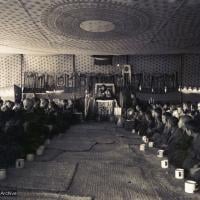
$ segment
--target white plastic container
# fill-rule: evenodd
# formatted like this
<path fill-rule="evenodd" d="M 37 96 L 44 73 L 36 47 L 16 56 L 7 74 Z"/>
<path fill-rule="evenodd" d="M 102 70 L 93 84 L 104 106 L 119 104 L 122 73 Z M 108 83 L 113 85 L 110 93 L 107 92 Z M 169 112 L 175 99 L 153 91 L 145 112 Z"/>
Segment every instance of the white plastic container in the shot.
<path fill-rule="evenodd" d="M 35 155 L 33 154 L 27 154 L 26 156 L 26 160 L 29 161 L 33 161 L 35 157 Z"/>
<path fill-rule="evenodd" d="M 24 168 L 24 163 L 25 165 L 24 160 L 25 159 L 17 159 L 16 162 L 16 168 L 21 169 L 19 168 Z"/>
<path fill-rule="evenodd" d="M 7 174 L 7 170 L 5 169 L 0 169 L 0 180 L 2 180 L 6 179 Z"/>
<path fill-rule="evenodd" d="M 45 147 L 46 146 L 42 145 L 37 149 L 36 154 L 36 155 L 40 156 L 43 155 L 43 154 Z"/>

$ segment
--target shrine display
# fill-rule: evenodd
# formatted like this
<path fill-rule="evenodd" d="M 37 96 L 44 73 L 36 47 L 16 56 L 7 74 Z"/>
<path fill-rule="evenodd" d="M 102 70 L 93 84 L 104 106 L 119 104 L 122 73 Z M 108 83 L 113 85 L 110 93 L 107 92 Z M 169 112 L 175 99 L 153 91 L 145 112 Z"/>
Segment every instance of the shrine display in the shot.
<path fill-rule="evenodd" d="M 98 83 L 96 84 L 95 85 L 95 99 L 97 110 L 98 119 L 100 120 L 103 119 L 107 119 L 114 115 L 114 108 L 117 104 L 115 92 L 115 86 L 114 84 L 104 83 Z"/>
<path fill-rule="evenodd" d="M 115 88 L 114 84 L 98 83 L 96 84 L 95 85 L 95 95 L 97 99 L 103 99 L 101 100 L 109 99 L 113 99 L 115 94 Z"/>
<path fill-rule="evenodd" d="M 162 73 L 142 73 L 132 74 L 131 85 L 134 90 L 142 93 L 152 93 L 159 94 L 177 91 L 178 89 L 178 74 L 179 73 L 175 72 L 170 74 Z"/>
<path fill-rule="evenodd" d="M 114 112 L 115 100 L 96 100 L 97 106 L 97 113 L 98 117 L 107 119 L 108 118 L 112 115 L 113 115 Z"/>
<path fill-rule="evenodd" d="M 55 74 L 54 73 L 50 74 L 45 73 L 29 72 L 25 72 L 24 75 L 24 93 L 29 92 L 37 93 L 49 91 L 54 90 L 58 90 L 62 89 L 69 88 L 73 87 L 75 81 L 73 80 L 75 79 L 74 74 L 59 73 Z"/>
<path fill-rule="evenodd" d="M 113 74 L 93 73 L 76 73 L 78 72 L 72 73 L 55 73 L 50 74 L 46 73 L 28 72 L 24 73 L 24 92 L 31 92 L 36 93 L 54 90 L 59 90 L 61 89 L 66 91 L 64 92 L 81 91 L 85 91 L 86 89 L 90 92 L 94 94 L 95 93 L 100 92 L 99 87 L 103 84 L 111 84 L 115 85 L 115 90 L 114 92 L 112 88 L 108 88 L 107 91 L 109 93 L 115 92 L 121 90 L 124 88 L 128 88 L 135 92 L 146 93 L 152 93 L 159 94 L 177 91 L 179 86 L 178 81 L 178 73 L 176 72 L 170 74 L 164 73 L 133 73 L 131 65 L 123 65 L 120 73 Z M 94 91 L 94 84 L 100 84 L 95 87 Z"/>

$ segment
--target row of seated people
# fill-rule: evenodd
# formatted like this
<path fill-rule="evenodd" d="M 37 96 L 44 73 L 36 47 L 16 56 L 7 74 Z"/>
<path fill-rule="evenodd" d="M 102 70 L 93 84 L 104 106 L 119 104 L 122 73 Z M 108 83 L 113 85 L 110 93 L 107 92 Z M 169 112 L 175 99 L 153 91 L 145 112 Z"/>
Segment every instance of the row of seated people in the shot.
<path fill-rule="evenodd" d="M 164 154 L 168 157 L 170 163 L 178 168 L 184 168 L 188 177 L 200 183 L 200 114 L 199 107 L 195 106 L 189 106 L 185 103 L 182 105 L 169 105 L 171 106 L 163 105 L 151 105 L 143 106 L 136 105 L 132 112 L 129 113 L 128 118 L 134 120 L 134 127 L 137 132 L 142 136 L 147 136 L 149 141 L 153 141 L 156 147 L 164 150 Z"/>
<path fill-rule="evenodd" d="M 14 103 L 10 101 L 2 102 L 4 101 L 0 100 L 0 168 L 6 168 L 10 166 L 14 165 L 16 159 L 20 158 L 24 158 L 28 153 L 35 153 L 36 149 L 45 142 L 46 139 L 50 139 L 56 135 L 60 133 L 64 133 L 69 126 L 72 122 L 73 105 L 69 104 L 67 100 L 64 100 L 62 104 L 58 106 L 54 101 L 49 101 L 46 99 L 37 99 L 39 98 L 30 99 L 26 98 L 23 102 Z"/>

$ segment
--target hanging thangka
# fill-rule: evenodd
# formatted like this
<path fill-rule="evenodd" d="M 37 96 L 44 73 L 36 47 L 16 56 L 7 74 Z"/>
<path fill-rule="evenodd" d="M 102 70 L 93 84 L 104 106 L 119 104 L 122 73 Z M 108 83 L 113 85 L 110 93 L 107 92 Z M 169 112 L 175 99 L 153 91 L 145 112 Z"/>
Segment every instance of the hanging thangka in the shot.
<path fill-rule="evenodd" d="M 55 75 L 53 74 L 47 74 L 46 87 L 48 90 L 53 90 L 55 87 L 55 78 L 54 80 Z"/>
<path fill-rule="evenodd" d="M 56 87 L 59 88 L 64 88 L 66 84 L 66 78 L 65 74 L 58 73 L 60 74 L 56 74 Z"/>
<path fill-rule="evenodd" d="M 43 73 L 37 73 L 36 80 L 36 88 L 39 89 L 45 89 L 45 74 Z"/>
<path fill-rule="evenodd" d="M 27 90 L 31 89 L 30 90 L 35 88 L 36 86 L 36 77 L 37 77 L 35 72 L 25 72 L 24 75 L 24 88 L 29 89 Z"/>

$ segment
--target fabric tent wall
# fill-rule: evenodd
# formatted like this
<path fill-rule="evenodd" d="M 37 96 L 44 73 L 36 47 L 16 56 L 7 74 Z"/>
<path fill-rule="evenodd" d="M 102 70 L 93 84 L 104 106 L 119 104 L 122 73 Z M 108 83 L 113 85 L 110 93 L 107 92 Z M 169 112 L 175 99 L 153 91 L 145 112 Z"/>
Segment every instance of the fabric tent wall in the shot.
<path fill-rule="evenodd" d="M 126 64 L 126 56 L 113 56 L 113 65 L 102 66 L 94 65 L 94 58 L 90 57 L 92 56 L 84 55 L 76 55 L 75 58 L 76 71 L 82 73 L 106 73 L 104 74 L 113 73 L 120 73 L 121 70 L 118 66 L 117 68 L 117 64 Z"/>
<path fill-rule="evenodd" d="M 32 71 L 40 73 L 45 73 L 43 72 L 50 73 L 61 73 L 65 72 L 68 73 L 72 73 L 73 71 L 73 55 L 60 55 L 44 56 L 28 55 L 24 55 L 23 58 L 23 72 L 30 71 Z"/>
<path fill-rule="evenodd" d="M 150 73 L 169 73 L 177 71 L 182 77 L 182 82 L 183 86 L 200 86 L 200 54 L 195 55 L 145 55 L 123 56 L 113 56 L 113 66 L 95 66 L 91 57 L 86 55 L 75 55 L 75 68 L 77 72 L 84 73 L 120 73 L 120 67 L 117 67 L 117 64 L 131 64 L 133 73 L 145 72 Z M 73 72 L 73 55 L 54 55 L 50 56 L 24 55 L 17 55 L 1 55 L 0 58 L 1 73 L 0 74 L 0 87 L 11 86 L 15 84 L 19 86 L 23 80 L 23 77 L 20 76 L 26 71 L 34 71 L 42 73 L 46 72 L 48 73 Z M 138 93 L 138 97 L 142 99 L 147 100 L 151 97 L 155 98 L 155 100 L 167 101 L 171 100 L 176 101 L 180 101 L 180 95 L 177 91 L 177 93 L 169 93 L 165 95 L 139 94 Z M 182 97 L 188 99 L 190 95 L 183 95 Z M 195 97 L 195 101 L 198 100 L 198 96 Z M 180 62 L 182 56 L 182 66 Z"/>
<path fill-rule="evenodd" d="M 183 86 L 190 87 L 200 87 L 200 55 L 198 54 L 194 55 L 183 55 L 183 73 L 182 71 L 183 77 L 182 76 L 183 81 Z"/>
<path fill-rule="evenodd" d="M 0 87 L 5 87 L 15 85 L 13 84 L 20 86 L 21 82 L 21 55 L 0 55 Z"/>

